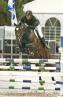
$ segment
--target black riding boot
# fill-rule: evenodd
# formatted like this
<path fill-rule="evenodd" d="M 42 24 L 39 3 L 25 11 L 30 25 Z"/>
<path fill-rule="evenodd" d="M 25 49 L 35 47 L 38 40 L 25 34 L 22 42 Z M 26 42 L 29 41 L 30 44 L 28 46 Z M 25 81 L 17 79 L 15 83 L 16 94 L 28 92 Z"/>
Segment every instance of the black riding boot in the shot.
<path fill-rule="evenodd" d="M 48 45 L 46 43 L 44 38 L 40 38 L 40 42 L 44 45 L 42 46 L 48 48 Z"/>

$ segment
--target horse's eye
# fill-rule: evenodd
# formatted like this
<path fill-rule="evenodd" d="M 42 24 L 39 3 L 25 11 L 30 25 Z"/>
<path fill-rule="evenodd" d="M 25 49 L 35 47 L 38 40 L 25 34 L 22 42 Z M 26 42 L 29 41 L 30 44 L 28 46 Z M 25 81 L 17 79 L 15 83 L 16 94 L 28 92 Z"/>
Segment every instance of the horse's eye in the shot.
<path fill-rule="evenodd" d="M 16 28 L 16 31 L 20 30 L 18 29 L 20 28 Z"/>

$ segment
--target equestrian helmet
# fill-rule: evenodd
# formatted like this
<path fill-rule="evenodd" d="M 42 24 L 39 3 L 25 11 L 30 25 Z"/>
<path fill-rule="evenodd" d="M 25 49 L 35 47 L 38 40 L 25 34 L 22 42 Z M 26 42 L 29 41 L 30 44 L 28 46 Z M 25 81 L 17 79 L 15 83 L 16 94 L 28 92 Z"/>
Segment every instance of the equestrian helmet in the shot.
<path fill-rule="evenodd" d="M 26 16 L 32 15 L 32 11 L 28 10 L 27 12 L 26 10 Z"/>

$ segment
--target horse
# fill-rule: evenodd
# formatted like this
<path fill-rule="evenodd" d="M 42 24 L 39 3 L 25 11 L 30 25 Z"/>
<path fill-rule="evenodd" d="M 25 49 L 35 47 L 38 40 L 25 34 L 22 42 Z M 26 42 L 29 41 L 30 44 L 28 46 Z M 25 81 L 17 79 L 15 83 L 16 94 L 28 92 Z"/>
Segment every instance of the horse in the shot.
<path fill-rule="evenodd" d="M 15 31 L 17 44 L 18 44 L 21 51 L 23 54 L 24 52 L 27 53 L 29 56 L 29 58 L 34 58 L 37 59 L 35 58 L 46 59 L 50 59 L 51 57 L 50 53 L 50 49 L 49 49 L 41 43 L 39 38 L 37 38 L 37 37 L 33 30 L 31 30 L 28 28 L 23 24 L 22 25 L 18 25 L 16 26 L 16 30 Z"/>

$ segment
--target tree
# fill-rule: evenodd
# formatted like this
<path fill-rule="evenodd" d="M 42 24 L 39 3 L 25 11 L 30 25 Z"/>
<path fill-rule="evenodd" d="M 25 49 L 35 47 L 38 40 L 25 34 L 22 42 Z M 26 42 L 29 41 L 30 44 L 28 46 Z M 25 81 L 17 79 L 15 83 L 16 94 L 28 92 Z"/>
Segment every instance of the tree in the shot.
<path fill-rule="evenodd" d="M 2 1 L 3 0 L 0 0 L 0 26 L 6 25 L 10 25 L 9 13 L 7 11 L 7 3 Z"/>
<path fill-rule="evenodd" d="M 7 9 L 8 4 L 8 0 L 0 0 L 0 26 L 3 25 L 1 26 L 6 25 L 11 25 L 11 14 Z M 23 6 L 22 5 L 28 2 L 32 1 L 34 0 L 16 0 L 16 5 L 15 3 L 16 7 L 16 12 L 18 21 L 21 17 L 22 17 L 24 13 L 23 10 Z"/>
<path fill-rule="evenodd" d="M 23 4 L 25 4 L 34 0 L 16 0 L 16 11 L 18 20 L 24 15 L 23 8 Z"/>

